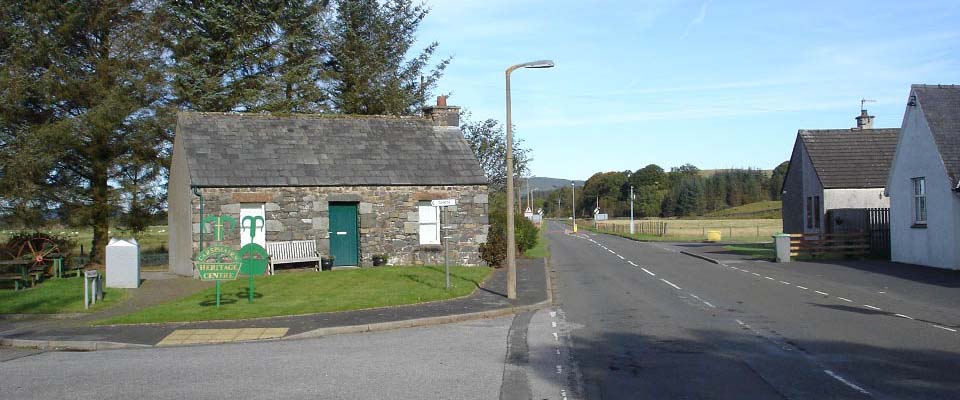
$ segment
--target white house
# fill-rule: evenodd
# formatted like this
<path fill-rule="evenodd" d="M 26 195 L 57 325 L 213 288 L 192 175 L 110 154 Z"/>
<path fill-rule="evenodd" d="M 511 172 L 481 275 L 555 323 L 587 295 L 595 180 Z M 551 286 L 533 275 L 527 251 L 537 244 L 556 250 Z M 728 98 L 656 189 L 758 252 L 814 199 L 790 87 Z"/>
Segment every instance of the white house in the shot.
<path fill-rule="evenodd" d="M 891 256 L 893 261 L 950 269 L 960 269 L 960 151 L 960 85 L 912 85 L 901 129 L 901 134 L 887 183 L 887 189 L 891 204 L 890 220 L 891 238 Z"/>
<path fill-rule="evenodd" d="M 896 147 L 899 129 L 872 129 L 873 118 L 863 109 L 857 119 L 857 127 L 848 129 L 810 130 L 799 130 L 783 185 L 782 214 L 784 232 L 813 234 L 840 230 L 845 222 L 841 218 L 828 219 L 828 212 L 832 210 L 889 208 L 889 199 L 883 195 L 891 161 Z"/>

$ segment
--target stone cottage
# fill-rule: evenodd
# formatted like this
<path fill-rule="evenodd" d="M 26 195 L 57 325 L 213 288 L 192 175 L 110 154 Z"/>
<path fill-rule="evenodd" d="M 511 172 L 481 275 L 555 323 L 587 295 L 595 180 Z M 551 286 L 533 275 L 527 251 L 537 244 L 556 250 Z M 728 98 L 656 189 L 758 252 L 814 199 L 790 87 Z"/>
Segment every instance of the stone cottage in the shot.
<path fill-rule="evenodd" d="M 239 248 L 243 242 L 266 242 L 314 240 L 320 255 L 335 255 L 334 266 L 371 266 L 373 255 L 385 254 L 390 265 L 443 264 L 442 236 L 448 236 L 450 262 L 462 265 L 480 265 L 479 246 L 486 241 L 488 226 L 488 183 L 476 158 L 459 129 L 459 107 L 449 107 L 439 100 L 437 106 L 425 108 L 423 117 L 315 115 L 287 115 L 183 112 L 178 114 L 168 189 L 170 271 L 182 275 L 194 275 L 192 260 L 198 250 L 202 204 L 204 216 L 227 214 L 239 221 L 248 216 L 264 218 L 260 227 L 244 224 L 226 233 L 223 242 Z M 442 225 L 450 230 L 441 234 L 441 212 L 429 203 L 432 199 L 456 199 L 456 206 L 447 207 Z M 249 237 L 246 231 L 259 228 L 264 234 Z M 210 225 L 203 230 L 209 235 Z"/>

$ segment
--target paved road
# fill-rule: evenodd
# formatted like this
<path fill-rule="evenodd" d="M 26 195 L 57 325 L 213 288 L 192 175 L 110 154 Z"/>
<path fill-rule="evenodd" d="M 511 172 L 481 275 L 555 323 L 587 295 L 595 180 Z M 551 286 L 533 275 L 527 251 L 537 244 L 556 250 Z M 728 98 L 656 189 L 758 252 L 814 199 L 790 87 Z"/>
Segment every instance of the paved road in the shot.
<path fill-rule="evenodd" d="M 674 247 L 588 233 L 568 234 L 560 224 L 551 224 L 548 230 L 560 309 L 569 325 L 580 328 L 571 331 L 572 353 L 582 375 L 582 387 L 574 385 L 576 397 L 595 399 L 674 398 L 759 399 L 960 398 L 960 374 L 955 370 L 960 363 L 960 310 L 943 306 L 954 301 L 914 292 L 907 299 L 876 292 L 842 273 L 814 274 L 771 263 L 747 262 L 717 265 L 680 254 Z M 881 286 L 910 285 L 888 276 Z M 956 289 L 936 292 L 938 296 L 959 296 Z"/>
<path fill-rule="evenodd" d="M 106 399 L 157 398 L 166 399 L 196 398 L 219 399 L 489 399 L 498 397 L 504 369 L 504 352 L 512 317 L 448 325 L 313 339 L 207 346 L 100 351 L 87 353 L 65 352 L 38 353 L 13 349 L 0 349 L 0 398 L 23 399 L 89 398 Z"/>

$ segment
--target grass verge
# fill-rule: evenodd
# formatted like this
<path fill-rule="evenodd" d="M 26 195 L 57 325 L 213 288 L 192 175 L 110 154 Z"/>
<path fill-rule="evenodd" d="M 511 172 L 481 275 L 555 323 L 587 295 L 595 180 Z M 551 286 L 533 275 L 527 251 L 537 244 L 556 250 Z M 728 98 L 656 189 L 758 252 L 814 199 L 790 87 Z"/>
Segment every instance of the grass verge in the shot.
<path fill-rule="evenodd" d="M 76 313 L 98 311 L 112 306 L 127 297 L 128 293 L 123 289 L 108 288 L 104 289 L 104 299 L 89 309 L 84 309 L 83 292 L 83 278 L 65 278 L 63 279 L 50 279 L 40 283 L 35 287 L 19 291 L 7 290 L 0 290 L 0 314 L 41 314 Z"/>
<path fill-rule="evenodd" d="M 549 248 L 544 231 L 545 225 L 539 229 L 538 233 L 538 237 L 537 244 L 532 248 L 523 253 L 524 257 L 529 258 L 546 258 L 549 254 Z"/>
<path fill-rule="evenodd" d="M 470 295 L 492 270 L 486 267 L 450 267 L 451 289 L 445 289 L 444 266 L 421 266 L 411 267 L 395 266 L 327 272 L 296 272 L 256 278 L 253 304 L 248 303 L 247 282 L 245 277 L 222 284 L 221 308 L 215 307 L 215 289 L 211 288 L 185 298 L 128 314 L 96 322 L 97 325 L 245 319 L 251 318 L 355 310 L 449 299 Z"/>
<path fill-rule="evenodd" d="M 724 249 L 738 255 L 744 255 L 756 258 L 769 259 L 775 258 L 775 249 L 773 243 L 756 243 L 754 244 L 741 244 L 724 246 Z"/>

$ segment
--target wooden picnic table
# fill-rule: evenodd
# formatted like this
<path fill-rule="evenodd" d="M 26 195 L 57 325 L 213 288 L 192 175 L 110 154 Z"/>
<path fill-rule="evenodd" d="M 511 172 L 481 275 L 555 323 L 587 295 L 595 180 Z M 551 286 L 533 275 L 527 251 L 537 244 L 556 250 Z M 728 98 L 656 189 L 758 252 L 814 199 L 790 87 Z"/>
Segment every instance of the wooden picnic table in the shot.
<path fill-rule="evenodd" d="M 19 278 L 14 275 L 1 276 L 6 280 L 13 280 L 15 291 L 18 290 L 21 280 L 25 285 L 28 280 L 28 266 L 32 264 L 34 260 L 27 260 L 18 259 L 14 260 L 0 260 L 0 266 L 17 266 Z"/>

